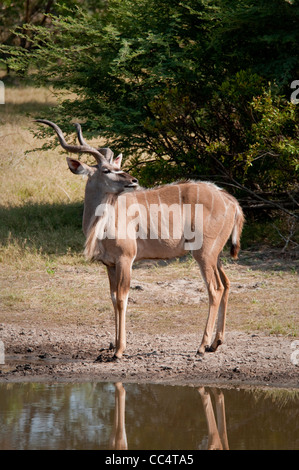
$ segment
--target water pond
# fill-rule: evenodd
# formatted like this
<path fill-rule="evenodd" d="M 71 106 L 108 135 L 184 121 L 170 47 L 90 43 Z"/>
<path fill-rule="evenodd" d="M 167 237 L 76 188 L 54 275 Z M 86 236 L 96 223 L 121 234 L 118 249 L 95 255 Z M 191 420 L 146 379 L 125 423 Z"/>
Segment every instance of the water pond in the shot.
<path fill-rule="evenodd" d="M 233 450 L 270 449 L 299 449 L 299 390 L 253 388 L 239 389 L 167 386 L 150 384 L 95 383 L 0 383 L 0 449 L 51 449 L 86 449 L 172 450 L 229 449 Z"/>

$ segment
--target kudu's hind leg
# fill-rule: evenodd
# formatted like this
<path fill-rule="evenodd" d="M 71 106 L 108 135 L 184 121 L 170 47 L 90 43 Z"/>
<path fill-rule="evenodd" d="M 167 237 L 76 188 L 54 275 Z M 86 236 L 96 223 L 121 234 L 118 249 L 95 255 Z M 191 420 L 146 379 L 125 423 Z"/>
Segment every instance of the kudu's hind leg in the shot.
<path fill-rule="evenodd" d="M 228 300 L 229 292 L 230 282 L 222 266 L 220 259 L 218 259 L 218 269 L 220 276 L 224 289 L 221 300 L 218 313 L 217 331 L 216 332 L 215 338 L 209 350 L 209 351 L 214 352 L 218 347 L 218 346 L 222 344 L 224 340 L 225 328 L 226 316 Z"/>
<path fill-rule="evenodd" d="M 206 325 L 201 344 L 196 354 L 203 356 L 206 350 L 211 350 L 210 347 L 213 333 L 219 308 L 221 300 L 223 295 L 224 289 L 221 279 L 220 274 L 217 267 L 217 262 L 209 264 L 203 263 L 199 258 L 198 261 L 201 271 L 202 275 L 207 287 L 209 299 L 209 310 L 208 317 Z"/>

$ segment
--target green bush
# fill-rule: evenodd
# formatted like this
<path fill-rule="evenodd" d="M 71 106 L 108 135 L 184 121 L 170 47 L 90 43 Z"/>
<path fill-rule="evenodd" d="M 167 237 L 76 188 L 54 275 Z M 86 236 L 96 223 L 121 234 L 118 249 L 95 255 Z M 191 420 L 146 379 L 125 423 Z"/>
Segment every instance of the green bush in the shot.
<path fill-rule="evenodd" d="M 296 216 L 298 188 L 298 106 L 291 104 L 287 95 L 292 80 L 298 78 L 298 1 L 272 0 L 261 2 L 257 0 L 188 0 L 184 2 L 177 0 L 111 0 L 97 14 L 92 8 L 63 10 L 63 15 L 52 15 L 50 26 L 30 24 L 18 30 L 18 35 L 30 42 L 30 48 L 1 47 L 9 57 L 6 61 L 11 69 L 29 75 L 37 85 L 50 84 L 62 93 L 60 102 L 51 115 L 38 116 L 57 121 L 67 134 L 74 131 L 71 120 L 81 121 L 85 137 L 104 135 L 115 150 L 124 152 L 127 159 L 127 166 L 145 186 L 186 178 L 197 178 L 213 180 L 237 195 L 247 208 L 267 206 Z M 41 133 L 52 135 L 51 130 L 42 129 Z"/>

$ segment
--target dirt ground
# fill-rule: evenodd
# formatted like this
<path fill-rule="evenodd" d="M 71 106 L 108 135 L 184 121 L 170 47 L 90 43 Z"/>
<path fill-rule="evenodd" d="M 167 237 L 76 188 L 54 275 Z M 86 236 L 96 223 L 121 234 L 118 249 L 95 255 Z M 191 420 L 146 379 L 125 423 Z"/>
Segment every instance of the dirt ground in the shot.
<path fill-rule="evenodd" d="M 231 280 L 230 310 L 239 310 L 241 320 L 234 324 L 232 313 L 228 318 L 226 341 L 215 353 L 207 353 L 203 359 L 195 355 L 206 319 L 206 292 L 192 265 L 182 268 L 178 265 L 153 270 L 144 265 L 134 271 L 130 292 L 126 352 L 121 360 L 112 360 L 113 352 L 109 347 L 114 340 L 114 320 L 107 287 L 106 273 L 102 271 L 96 277 L 103 285 L 108 307 L 104 304 L 101 323 L 80 321 L 75 322 L 41 321 L 27 309 L 27 316 L 20 313 L 9 313 L 11 321 L 0 321 L 0 337 L 5 349 L 5 363 L 0 366 L 0 382 L 49 381 L 99 381 L 153 383 L 180 385 L 262 385 L 289 388 L 299 388 L 299 364 L 294 364 L 294 356 L 299 348 L 299 342 L 293 334 L 270 334 L 250 324 L 245 330 L 241 327 L 247 317 L 252 318 L 260 316 L 260 304 L 264 312 L 266 304 L 270 305 L 269 316 L 276 316 L 270 301 L 275 303 L 277 309 L 285 309 L 292 314 L 292 320 L 296 331 L 298 318 L 298 280 L 296 266 L 288 266 L 288 271 L 282 272 L 282 266 L 286 266 L 283 260 L 277 271 L 273 271 L 267 260 L 263 260 L 250 256 L 250 270 L 246 262 L 227 266 L 227 270 Z M 95 271 L 85 273 L 77 267 L 74 273 L 65 272 L 65 280 L 67 284 L 80 276 L 82 290 L 95 278 Z M 30 279 L 32 290 L 45 280 L 40 275 L 40 280 Z M 194 319 L 186 316 L 185 326 L 183 312 L 194 312 Z M 61 284 L 62 272 L 56 270 L 57 282 Z M 159 320 L 159 310 L 164 321 Z M 55 282 L 53 275 L 49 282 Z M 264 276 L 268 268 L 268 277 Z M 256 265 L 259 269 L 254 271 Z"/>
<path fill-rule="evenodd" d="M 196 335 L 168 335 L 164 334 L 150 335 L 143 332 L 135 333 L 128 333 L 128 342 L 127 351 L 122 360 L 111 361 L 113 352 L 108 349 L 112 331 L 107 331 L 99 335 L 95 328 L 71 327 L 39 329 L 32 327 L 28 328 L 2 325 L 2 338 L 9 346 L 5 359 L 5 364 L 1 366 L 0 381 L 47 381 L 51 382 L 64 381 L 105 381 L 140 382 L 185 385 L 217 384 L 264 385 L 297 388 L 299 384 L 299 368 L 292 363 L 290 356 L 292 352 L 290 338 L 250 334 L 235 331 L 227 333 L 226 342 L 216 353 L 209 353 L 201 360 L 195 356 L 195 348 L 198 339 Z"/>

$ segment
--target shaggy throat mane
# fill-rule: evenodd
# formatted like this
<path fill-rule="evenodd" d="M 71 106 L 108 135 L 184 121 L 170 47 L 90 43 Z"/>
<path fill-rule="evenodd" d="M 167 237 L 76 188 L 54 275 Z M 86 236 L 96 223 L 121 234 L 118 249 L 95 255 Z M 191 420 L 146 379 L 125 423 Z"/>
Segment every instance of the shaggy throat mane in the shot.
<path fill-rule="evenodd" d="M 109 210 L 101 210 L 101 214 L 97 216 L 97 210 L 99 206 L 97 206 L 95 213 L 91 219 L 87 233 L 85 245 L 84 255 L 87 260 L 92 261 L 99 259 L 102 252 L 101 247 L 101 240 L 104 238 L 107 231 L 110 220 L 109 219 Z M 102 209 L 106 204 L 107 208 L 110 207 L 114 207 L 116 203 L 118 195 L 112 194 L 108 194 L 105 198 L 100 204 Z"/>

